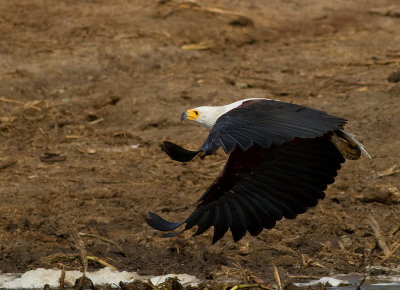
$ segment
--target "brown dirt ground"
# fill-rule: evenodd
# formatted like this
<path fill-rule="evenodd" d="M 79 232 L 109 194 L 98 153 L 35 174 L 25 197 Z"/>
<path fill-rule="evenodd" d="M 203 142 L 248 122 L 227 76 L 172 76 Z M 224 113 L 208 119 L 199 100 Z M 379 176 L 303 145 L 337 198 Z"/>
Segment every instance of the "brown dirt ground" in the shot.
<path fill-rule="evenodd" d="M 81 232 L 99 235 L 114 241 L 123 249 L 125 256 L 114 246 L 97 239 L 83 237 L 88 254 L 98 256 L 119 269 L 154 275 L 170 272 L 193 274 L 206 281 L 237 279 L 273 280 L 273 265 L 277 266 L 285 280 L 291 275 L 322 276 L 337 273 L 365 272 L 367 265 L 397 266 L 400 258 L 399 250 L 382 263 L 383 254 L 367 221 L 370 214 L 379 222 L 382 236 L 390 248 L 396 246 L 400 238 L 400 183 L 399 163 L 400 83 L 387 82 L 388 75 L 400 68 L 400 19 L 395 0 L 372 1 L 366 0 L 313 1 L 307 0 L 192 1 L 86 0 L 44 1 L 0 1 L 0 271 L 19 272 L 39 267 L 81 269 L 80 263 L 67 257 L 78 253 L 71 239 L 71 226 Z M 179 116 L 185 109 L 206 104 L 223 104 L 247 97 L 265 97 L 312 106 L 349 120 L 348 130 L 357 134 L 374 158 L 347 162 L 321 204 L 294 220 L 281 220 L 275 228 L 254 237 L 248 235 L 235 245 L 229 233 L 215 245 L 211 246 L 212 230 L 199 237 L 188 239 L 193 232 L 165 240 L 144 222 L 143 216 L 149 211 L 158 212 L 170 220 L 182 220 L 192 211 L 194 203 L 218 173 L 226 158 L 221 152 L 204 160 L 198 159 L 186 164 L 171 161 L 158 147 L 163 140 L 170 140 L 190 148 L 199 146 L 207 134 L 206 130 L 188 122 L 180 123 Z M 199 43 L 208 49 L 201 50 L 186 45 Z M 97 263 L 89 262 L 89 269 L 103 267 Z"/>

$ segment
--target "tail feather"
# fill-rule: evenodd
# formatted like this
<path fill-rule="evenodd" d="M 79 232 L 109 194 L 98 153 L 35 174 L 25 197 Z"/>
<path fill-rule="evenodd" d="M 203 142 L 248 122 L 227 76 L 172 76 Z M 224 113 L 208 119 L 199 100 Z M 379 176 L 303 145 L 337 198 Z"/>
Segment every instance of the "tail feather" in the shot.
<path fill-rule="evenodd" d="M 366 150 L 363 144 L 361 144 L 357 139 L 356 141 L 355 135 L 351 133 L 341 129 L 335 131 L 333 137 L 332 136 L 332 141 L 340 152 L 348 159 L 354 160 L 360 158 L 361 153 L 365 155 L 366 157 L 371 159 L 371 157 L 367 151 Z"/>

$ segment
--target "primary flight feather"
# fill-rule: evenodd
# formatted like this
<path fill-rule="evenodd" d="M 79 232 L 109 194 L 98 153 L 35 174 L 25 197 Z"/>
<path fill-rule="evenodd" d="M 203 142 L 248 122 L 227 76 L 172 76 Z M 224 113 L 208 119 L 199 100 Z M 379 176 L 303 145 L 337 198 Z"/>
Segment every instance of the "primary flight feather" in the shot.
<path fill-rule="evenodd" d="M 310 207 L 316 206 L 319 200 L 325 197 L 324 190 L 331 184 L 345 159 L 358 159 L 362 153 L 371 158 L 361 143 L 356 140 L 352 134 L 344 131 L 345 120 L 315 109 L 299 105 L 267 99 L 254 98 L 242 100 L 223 106 L 207 106 L 191 109 L 182 113 L 181 120 L 192 120 L 211 130 L 203 145 L 196 151 L 187 150 L 171 142 L 165 141 L 161 148 L 175 161 L 188 162 L 201 152 L 203 157 L 212 154 L 221 147 L 229 157 L 222 171 L 197 202 L 197 207 L 189 217 L 182 222 L 172 223 L 151 212 L 146 220 L 149 225 L 160 231 L 172 231 L 184 225 L 183 231 L 166 233 L 163 237 L 172 237 L 197 225 L 195 236 L 201 234 L 213 225 L 214 229 L 213 243 L 221 239 L 229 229 L 235 242 L 241 239 L 247 231 L 252 235 L 258 235 L 264 228 L 269 229 L 273 228 L 278 220 L 285 218 L 292 219 L 304 212 Z"/>

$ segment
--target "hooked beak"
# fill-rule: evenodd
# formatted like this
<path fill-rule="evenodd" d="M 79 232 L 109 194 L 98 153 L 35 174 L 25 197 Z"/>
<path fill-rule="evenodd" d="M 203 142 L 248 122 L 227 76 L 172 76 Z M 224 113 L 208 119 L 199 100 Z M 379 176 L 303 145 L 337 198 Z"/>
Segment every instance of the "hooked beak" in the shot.
<path fill-rule="evenodd" d="M 180 118 L 181 120 L 182 121 L 186 119 L 187 119 L 188 115 L 186 110 L 185 112 L 182 113 Z"/>
<path fill-rule="evenodd" d="M 181 121 L 185 120 L 186 119 L 190 120 L 194 120 L 194 121 L 198 119 L 199 115 L 200 114 L 198 110 L 194 109 L 190 109 L 182 113 L 181 117 Z"/>

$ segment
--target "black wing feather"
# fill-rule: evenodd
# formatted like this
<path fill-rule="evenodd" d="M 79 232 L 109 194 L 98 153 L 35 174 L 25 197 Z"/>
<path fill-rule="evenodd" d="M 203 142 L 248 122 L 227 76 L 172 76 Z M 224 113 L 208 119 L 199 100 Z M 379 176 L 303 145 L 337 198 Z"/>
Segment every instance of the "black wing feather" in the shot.
<path fill-rule="evenodd" d="M 235 148 L 236 144 L 235 140 L 230 136 L 228 135 L 226 135 L 220 138 L 222 139 L 220 140 L 224 151 L 225 153 L 229 153 L 230 152 Z"/>
<path fill-rule="evenodd" d="M 251 235 L 255 236 L 259 234 L 263 229 L 262 220 L 261 222 L 262 212 L 258 212 L 257 213 L 256 208 L 248 199 L 248 194 L 247 196 L 245 192 L 241 192 L 237 194 L 236 199 L 238 200 L 241 207 L 246 218 L 247 228 L 247 229 Z"/>
<path fill-rule="evenodd" d="M 213 213 L 209 210 L 200 215 L 199 219 L 197 222 L 198 227 L 197 230 L 193 236 L 196 236 L 201 234 L 205 232 L 211 225 L 212 227 L 213 219 Z"/>
<path fill-rule="evenodd" d="M 229 133 L 228 133 L 236 142 L 236 144 L 243 150 L 241 151 L 245 151 L 250 148 L 253 144 L 253 143 L 252 139 L 241 133 L 237 131 L 233 131 Z"/>
<path fill-rule="evenodd" d="M 181 162 L 187 162 L 193 159 L 200 151 L 194 151 L 188 150 L 178 145 L 168 141 L 164 141 L 161 147 L 165 153 L 166 152 L 171 158 L 172 159 Z"/>
<path fill-rule="evenodd" d="M 246 180 L 245 185 L 249 188 L 250 192 L 252 192 L 258 195 L 271 203 L 274 209 L 276 208 L 279 212 L 281 212 L 284 217 L 288 218 L 295 217 L 295 214 L 286 203 L 284 199 L 283 201 L 280 197 L 277 197 L 270 193 L 270 191 L 266 191 L 265 184 L 261 183 L 261 184 L 254 178 L 251 180 Z"/>
<path fill-rule="evenodd" d="M 147 218 L 145 219 L 148 224 L 154 228 L 161 231 L 169 231 L 174 230 L 180 226 L 184 224 L 184 222 L 179 222 L 175 223 L 167 221 L 155 213 L 149 212 L 149 218 Z"/>
<path fill-rule="evenodd" d="M 230 227 L 231 227 L 232 223 L 232 214 L 230 209 L 226 201 L 226 200 L 225 196 L 223 196 L 219 199 L 220 203 L 220 208 L 219 206 L 220 211 L 218 217 L 218 219 L 214 225 L 214 232 L 212 244 L 213 242 L 213 244 L 223 237 Z"/>
<path fill-rule="evenodd" d="M 231 196 L 228 200 L 228 203 L 231 210 L 232 216 L 232 224 L 230 228 L 233 238 L 235 242 L 239 241 L 245 234 L 246 233 L 247 225 L 246 218 L 241 207 L 235 198 L 235 196 Z"/>

